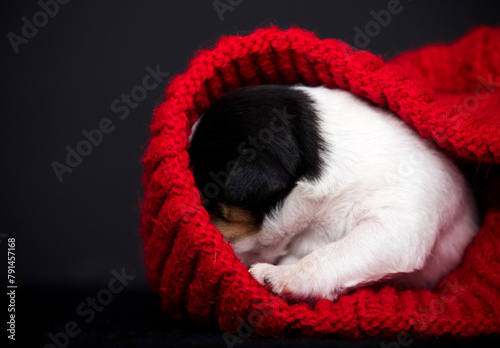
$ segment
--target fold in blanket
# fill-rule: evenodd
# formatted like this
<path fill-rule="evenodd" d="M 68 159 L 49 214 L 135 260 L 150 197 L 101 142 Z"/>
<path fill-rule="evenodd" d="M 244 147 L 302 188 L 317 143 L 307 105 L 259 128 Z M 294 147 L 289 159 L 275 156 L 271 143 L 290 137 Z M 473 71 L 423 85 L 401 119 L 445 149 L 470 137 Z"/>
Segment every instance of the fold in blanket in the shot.
<path fill-rule="evenodd" d="M 166 92 L 166 99 L 155 111 L 151 126 L 151 138 L 143 158 L 145 195 L 142 208 L 141 235 L 143 239 L 145 264 L 152 289 L 160 295 L 164 312 L 175 318 L 189 318 L 198 325 L 217 323 L 221 330 L 236 335 L 250 331 L 257 335 L 276 336 L 291 332 L 310 336 L 332 334 L 350 338 L 372 336 L 397 337 L 402 331 L 415 336 L 445 335 L 470 336 L 500 331 L 500 194 L 489 196 L 480 231 L 466 253 L 463 263 L 434 290 L 402 290 L 381 284 L 363 288 L 341 297 L 335 302 L 320 300 L 313 309 L 306 303 L 289 304 L 270 293 L 254 280 L 210 221 L 194 182 L 186 149 L 191 125 L 216 100 L 228 91 L 245 85 L 301 83 L 312 86 L 320 85 L 347 90 L 397 114 L 423 137 L 432 139 L 446 153 L 464 167 L 492 169 L 490 177 L 500 161 L 500 29 L 484 27 L 476 29 L 451 45 L 433 45 L 403 54 L 387 62 L 368 52 L 356 50 L 344 43 L 333 39 L 321 40 L 311 33 L 296 28 L 283 31 L 273 27 L 259 30 L 248 36 L 234 36 L 221 39 L 213 49 L 202 51 L 191 61 L 186 72 L 172 79 Z"/>

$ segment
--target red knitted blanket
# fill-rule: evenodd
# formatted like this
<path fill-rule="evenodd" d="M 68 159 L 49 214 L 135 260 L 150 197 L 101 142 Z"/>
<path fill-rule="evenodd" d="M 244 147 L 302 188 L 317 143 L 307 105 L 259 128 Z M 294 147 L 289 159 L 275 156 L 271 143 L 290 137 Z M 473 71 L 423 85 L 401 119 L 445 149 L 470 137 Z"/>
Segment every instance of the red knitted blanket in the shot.
<path fill-rule="evenodd" d="M 172 79 L 166 92 L 166 99 L 155 111 L 151 126 L 151 138 L 143 159 L 145 196 L 143 201 L 141 229 L 147 274 L 153 289 L 161 298 L 163 311 L 175 318 L 187 318 L 199 325 L 217 323 L 221 330 L 239 336 L 251 332 L 257 335 L 276 336 L 291 332 L 307 335 L 334 334 L 345 337 L 387 336 L 391 337 L 440 335 L 471 336 L 500 331 L 500 208 L 491 207 L 485 215 L 480 232 L 467 250 L 463 263 L 434 290 L 402 290 L 380 284 L 360 289 L 341 297 L 336 301 L 320 300 L 313 309 L 306 303 L 290 304 L 269 292 L 253 279 L 209 219 L 194 182 L 186 149 L 191 125 L 215 100 L 228 91 L 245 85 L 302 83 L 311 86 L 321 85 L 348 90 L 396 113 L 423 137 L 433 139 L 443 151 L 462 163 L 489 165 L 500 163 L 500 28 L 480 27 L 451 45 L 431 45 L 399 56 L 388 62 L 366 51 L 357 51 L 344 43 L 333 39 L 321 40 L 311 33 L 300 29 L 280 30 L 274 27 L 258 30 L 247 36 L 234 36 L 221 39 L 213 49 L 201 51 L 191 62 L 186 72 Z"/>

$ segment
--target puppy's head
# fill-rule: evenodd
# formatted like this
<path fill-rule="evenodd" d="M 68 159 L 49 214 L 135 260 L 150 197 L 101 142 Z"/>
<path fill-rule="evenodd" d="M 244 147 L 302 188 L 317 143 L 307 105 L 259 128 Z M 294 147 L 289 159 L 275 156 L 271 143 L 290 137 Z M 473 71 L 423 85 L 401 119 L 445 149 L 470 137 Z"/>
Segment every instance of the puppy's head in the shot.
<path fill-rule="evenodd" d="M 245 87 L 228 93 L 216 102 L 202 117 L 193 128 L 189 153 L 196 182 L 205 202 L 205 206 L 212 216 L 212 220 L 222 234 L 236 248 L 237 244 L 259 234 L 264 222 L 270 215 L 279 213 L 280 202 L 285 199 L 300 178 L 305 177 L 313 179 L 319 175 L 321 141 L 317 127 L 317 118 L 312 101 L 305 92 L 290 86 L 268 86 Z"/>

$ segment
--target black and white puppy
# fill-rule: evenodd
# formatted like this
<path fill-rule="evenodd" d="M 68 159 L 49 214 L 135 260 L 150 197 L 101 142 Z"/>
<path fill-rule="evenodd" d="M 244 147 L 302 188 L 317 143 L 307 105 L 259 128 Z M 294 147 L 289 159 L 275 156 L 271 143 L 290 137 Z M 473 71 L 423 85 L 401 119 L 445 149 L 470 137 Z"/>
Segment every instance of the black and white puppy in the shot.
<path fill-rule="evenodd" d="M 278 295 L 292 300 L 336 299 L 342 292 L 386 278 L 405 287 L 432 288 L 459 264 L 466 248 L 478 230 L 475 202 L 463 176 L 453 162 L 437 150 L 396 116 L 342 90 L 316 87 L 267 85 L 243 88 L 229 92 L 216 102 L 193 127 L 189 152 L 194 176 L 215 224 L 257 281 Z"/>

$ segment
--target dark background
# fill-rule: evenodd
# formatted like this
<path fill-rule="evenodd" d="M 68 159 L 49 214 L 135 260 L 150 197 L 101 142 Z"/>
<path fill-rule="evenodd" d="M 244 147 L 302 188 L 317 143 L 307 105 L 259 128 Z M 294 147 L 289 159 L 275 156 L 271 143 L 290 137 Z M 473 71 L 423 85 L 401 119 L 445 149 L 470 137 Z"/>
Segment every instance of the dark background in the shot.
<path fill-rule="evenodd" d="M 182 72 L 197 50 L 213 46 L 221 35 L 247 34 L 258 28 L 275 24 L 285 29 L 293 25 L 313 31 L 321 38 L 338 38 L 356 47 L 355 26 L 364 31 L 366 24 L 375 19 L 370 12 L 386 9 L 389 1 L 310 1 L 220 0 L 233 8 L 219 16 L 212 1 L 90 1 L 74 0 L 60 7 L 27 43 L 19 44 L 17 54 L 9 40 L 9 32 L 22 36 L 23 16 L 33 23 L 33 16 L 43 8 L 36 0 L 3 4 L 0 25 L 4 38 L 2 42 L 2 134 L 1 141 L 2 227 L 0 231 L 0 260 L 5 260 L 7 253 L 7 238 L 16 238 L 17 343 L 24 341 L 40 347 L 51 342 L 47 334 L 63 331 L 67 322 L 76 321 L 82 332 L 67 342 L 69 346 L 133 346 L 163 344 L 201 345 L 210 343 L 224 345 L 221 334 L 212 329 L 191 329 L 189 323 L 176 323 L 160 316 L 158 298 L 149 291 L 142 262 L 141 243 L 138 233 L 142 169 L 139 162 L 148 137 L 148 127 L 154 107 L 162 101 L 163 90 L 171 76 Z M 364 48 L 388 58 L 400 52 L 430 43 L 451 42 L 479 24 L 500 25 L 500 3 L 493 1 L 419 1 L 401 0 L 402 11 L 394 16 Z M 59 181 L 52 167 L 54 161 L 64 164 L 68 145 L 74 149 L 85 138 L 81 131 L 97 128 L 103 118 L 109 118 L 115 128 L 69 173 L 65 173 Z M 136 276 L 88 325 L 76 312 L 78 305 L 108 286 L 112 269 Z M 112 102 L 142 83 L 148 66 L 154 69 L 158 64 L 161 71 L 170 74 L 137 105 L 123 121 L 111 108 Z M 251 339 L 235 346 L 278 344 L 287 345 L 313 343 L 317 345 L 379 346 L 378 341 L 346 342 L 331 340 L 314 341 L 290 338 L 282 341 Z M 422 343 L 451 343 L 434 339 Z"/>

